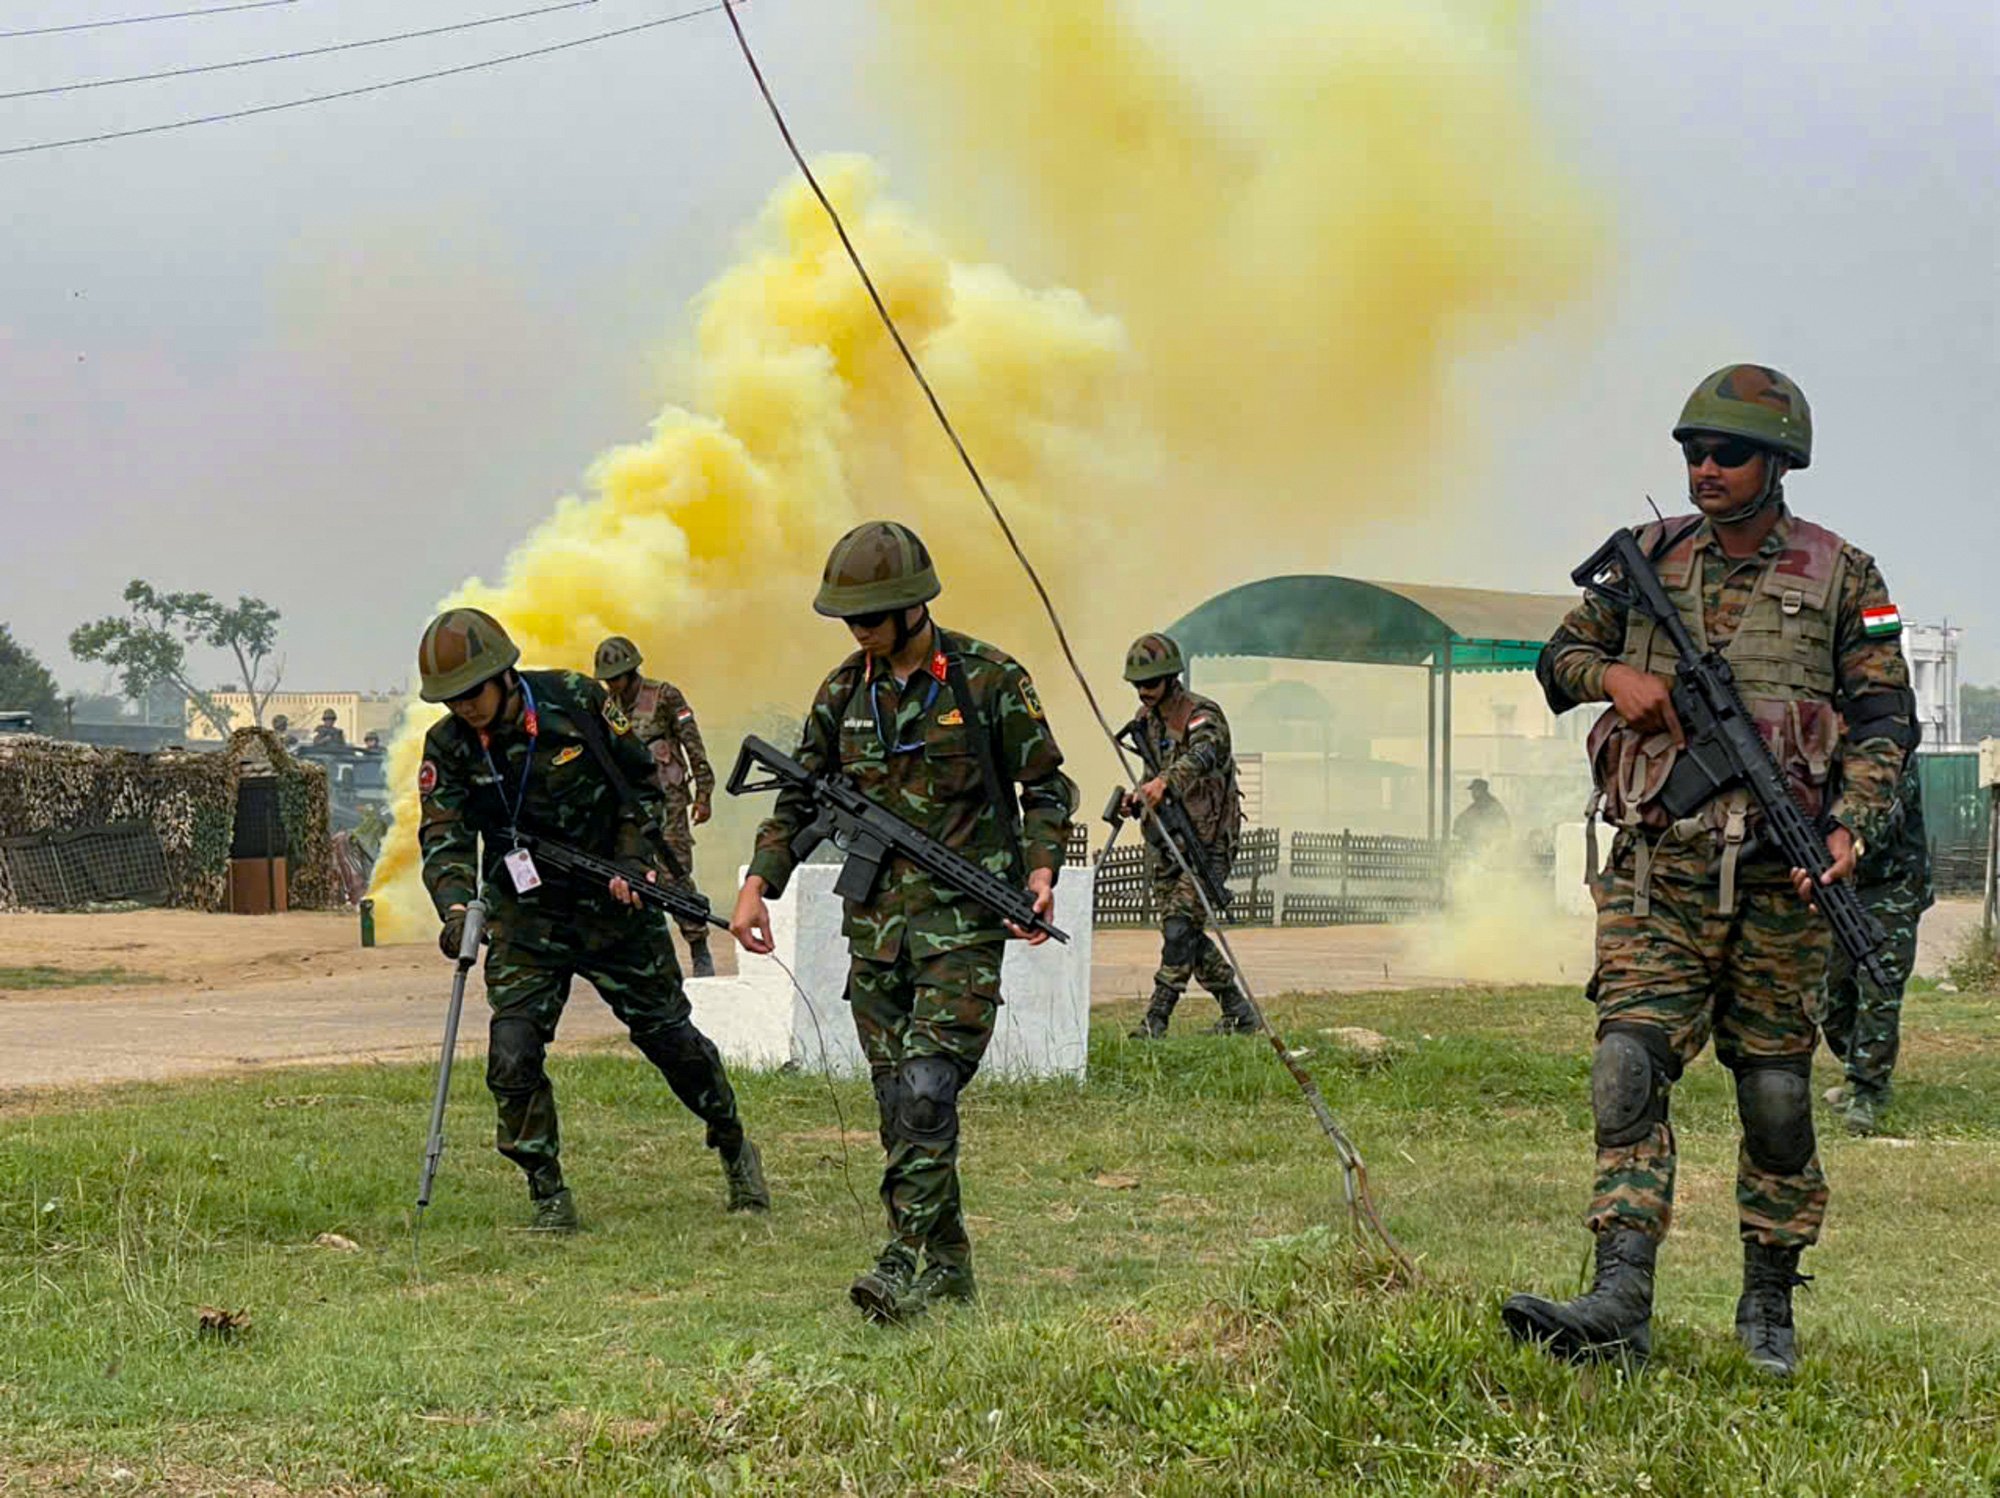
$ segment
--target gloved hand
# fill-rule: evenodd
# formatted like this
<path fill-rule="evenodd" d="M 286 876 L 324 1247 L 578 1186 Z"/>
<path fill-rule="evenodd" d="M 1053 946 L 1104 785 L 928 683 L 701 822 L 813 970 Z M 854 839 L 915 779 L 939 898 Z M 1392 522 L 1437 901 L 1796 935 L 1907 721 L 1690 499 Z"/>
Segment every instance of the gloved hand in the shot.
<path fill-rule="evenodd" d="M 466 919 L 466 911 L 462 908 L 454 908 L 445 915 L 439 938 L 440 950 L 446 958 L 455 962 L 458 960 L 463 942 Z"/>

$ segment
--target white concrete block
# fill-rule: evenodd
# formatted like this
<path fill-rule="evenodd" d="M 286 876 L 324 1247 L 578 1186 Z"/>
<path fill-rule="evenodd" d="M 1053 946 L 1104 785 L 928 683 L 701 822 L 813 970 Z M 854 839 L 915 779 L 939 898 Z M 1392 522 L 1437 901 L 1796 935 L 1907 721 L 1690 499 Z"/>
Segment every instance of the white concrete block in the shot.
<path fill-rule="evenodd" d="M 791 1013 L 784 994 L 773 994 L 758 980 L 735 975 L 685 979 L 685 986 L 696 1026 L 715 1043 L 728 1064 L 756 1068 L 776 1068 L 792 1059 Z"/>
<path fill-rule="evenodd" d="M 1554 893 L 1559 910 L 1568 915 L 1594 915 L 1595 905 L 1585 881 L 1587 862 L 1586 824 L 1578 822 L 1558 824 L 1554 831 Z M 1599 826 L 1600 855 L 1609 852 L 1610 829 Z"/>
<path fill-rule="evenodd" d="M 774 959 L 741 953 L 739 963 L 741 989 L 727 1000 L 745 1011 L 740 1024 L 762 1038 L 781 1014 L 789 1032 L 789 1058 L 805 1068 L 852 1075 L 866 1069 L 844 995 L 848 961 L 846 940 L 841 934 L 841 902 L 831 893 L 839 866 L 809 863 L 797 869 L 784 897 L 770 903 L 776 953 L 798 978 L 797 990 Z M 1002 1003 L 982 1073 L 1015 1078 L 1064 1076 L 1082 1079 L 1086 1072 L 1094 875 L 1091 870 L 1068 868 L 1058 881 L 1055 923 L 1071 936 L 1067 945 L 1051 941 L 1035 948 L 1010 941 L 1003 960 Z"/>

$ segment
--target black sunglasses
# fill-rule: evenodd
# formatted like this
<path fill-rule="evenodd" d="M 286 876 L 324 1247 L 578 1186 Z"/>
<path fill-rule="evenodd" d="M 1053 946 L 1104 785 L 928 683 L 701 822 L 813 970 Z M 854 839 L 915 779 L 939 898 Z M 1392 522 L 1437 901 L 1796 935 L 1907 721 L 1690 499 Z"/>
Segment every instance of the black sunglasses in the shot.
<path fill-rule="evenodd" d="M 1698 467 L 1711 458 L 1720 468 L 1731 469 L 1742 467 L 1765 450 L 1759 444 L 1740 438 L 1723 439 L 1686 439 L 1679 443 L 1689 467 Z"/>
<path fill-rule="evenodd" d="M 858 628 L 870 629 L 878 627 L 891 618 L 893 610 L 882 610 L 843 616 L 843 623 Z"/>

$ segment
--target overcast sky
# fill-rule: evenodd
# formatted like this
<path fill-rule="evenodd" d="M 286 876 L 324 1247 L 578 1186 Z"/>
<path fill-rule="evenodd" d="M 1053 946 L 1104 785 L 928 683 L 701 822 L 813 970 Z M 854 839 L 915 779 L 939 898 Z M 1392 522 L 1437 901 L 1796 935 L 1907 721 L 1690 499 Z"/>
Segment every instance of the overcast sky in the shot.
<path fill-rule="evenodd" d="M 262 596 L 283 610 L 288 687 L 399 687 L 429 606 L 467 572 L 488 571 L 604 446 L 640 433 L 667 389 L 659 357 L 686 325 L 686 299 L 729 260 L 735 237 L 788 167 L 717 14 L 592 47 L 314 108 L 0 161 L 0 614 L 71 688 L 98 683 L 64 645 L 76 622 L 114 608 L 125 579 Z M 1695 0 L 1662 10 L 1565 0 L 1538 8 L 1536 54 L 1550 128 L 1609 201 L 1619 248 L 1613 282 L 1577 321 L 1473 370 L 1465 419 L 1486 429 L 1474 520 L 1438 535 L 1420 576 L 1405 535 L 1357 536 L 1349 552 L 1356 574 L 1551 591 L 1614 524 L 1681 497 L 1682 473 L 1665 431 L 1693 380 L 1719 363 L 1751 358 L 1787 369 L 1808 391 L 1820 433 L 1814 469 L 1792 481 L 1794 503 L 1878 555 L 1906 619 L 1963 623 L 1968 678 L 2000 681 L 2000 521 L 1993 502 L 2000 308 L 1994 7 L 1948 0 L 1922 6 Z M 550 17 L 327 58 L 0 104 L 0 148 L 230 110 L 470 61 L 653 18 L 674 5 L 605 0 Z M 337 42 L 530 7 L 535 0 L 305 0 L 221 17 L 0 40 L 0 92 Z M 867 0 L 755 0 L 745 17 L 808 145 L 875 153 L 923 209 L 922 140 L 866 98 Z M 8 0 L 0 32 L 145 12 L 150 0 Z"/>

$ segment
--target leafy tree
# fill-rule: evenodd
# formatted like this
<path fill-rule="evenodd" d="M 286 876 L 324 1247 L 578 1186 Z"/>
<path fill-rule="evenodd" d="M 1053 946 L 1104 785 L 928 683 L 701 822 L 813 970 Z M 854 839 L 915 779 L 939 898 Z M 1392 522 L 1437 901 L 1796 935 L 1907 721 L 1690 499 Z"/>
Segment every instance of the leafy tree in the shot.
<path fill-rule="evenodd" d="M 33 715 L 38 731 L 53 734 L 61 720 L 59 688 L 54 677 L 34 654 L 14 639 L 7 624 L 0 622 L 0 711 L 27 711 Z"/>
<path fill-rule="evenodd" d="M 264 708 L 282 677 L 281 661 L 266 671 L 275 643 L 279 612 L 262 600 L 243 595 L 233 606 L 200 592 L 161 593 L 145 581 L 134 579 L 123 592 L 130 611 L 125 616 L 111 615 L 80 626 L 70 635 L 70 651 L 80 660 L 101 662 L 118 670 L 125 693 L 137 700 L 162 683 L 182 691 L 222 738 L 229 736 L 230 718 L 190 676 L 186 655 L 188 646 L 198 644 L 231 651 L 250 704 L 253 719 L 261 728 Z"/>
<path fill-rule="evenodd" d="M 1960 698 L 1963 734 L 1967 741 L 1975 744 L 1988 737 L 2000 738 L 2000 686 L 1985 686 L 1965 685 L 1961 687 Z"/>

